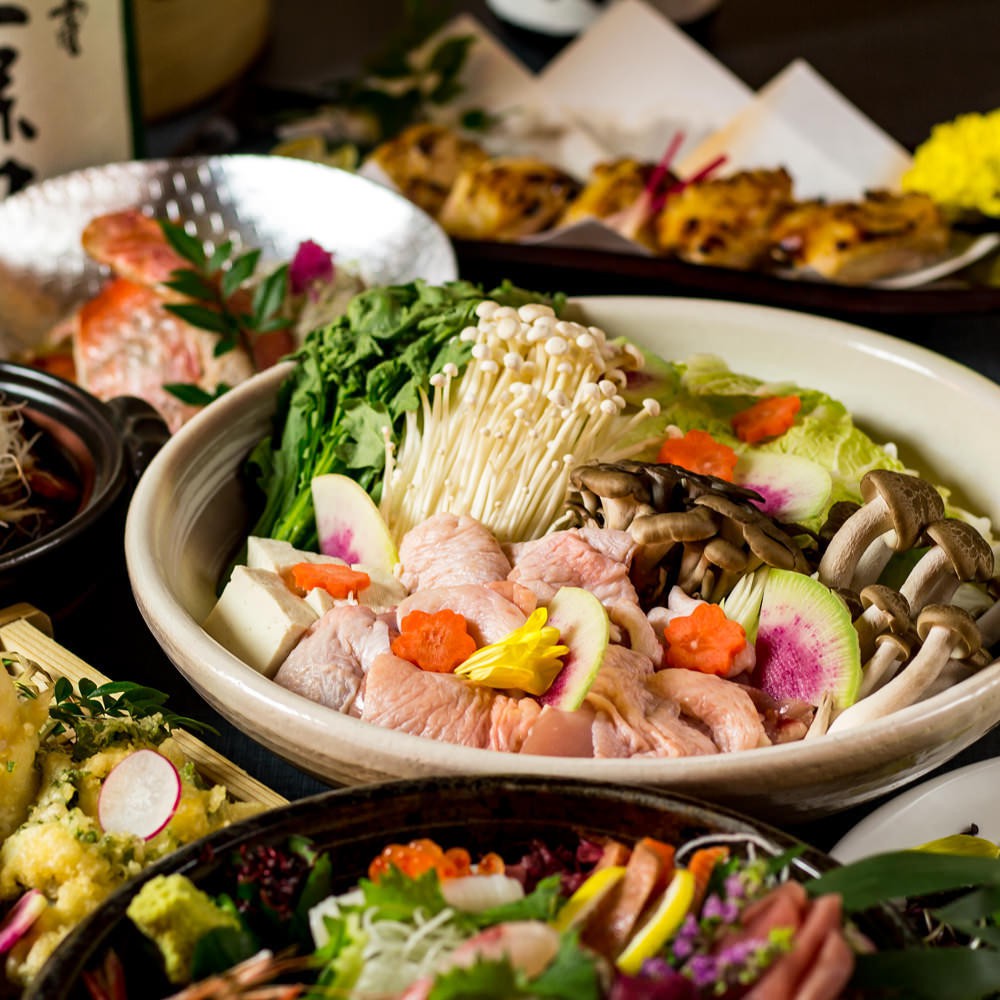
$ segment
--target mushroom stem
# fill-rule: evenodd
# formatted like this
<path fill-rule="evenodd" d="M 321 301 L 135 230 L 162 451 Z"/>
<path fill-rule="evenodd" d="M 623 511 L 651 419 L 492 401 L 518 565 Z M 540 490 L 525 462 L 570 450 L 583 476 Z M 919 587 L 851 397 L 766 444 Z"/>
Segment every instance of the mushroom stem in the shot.
<path fill-rule="evenodd" d="M 868 547 L 879 535 L 885 532 L 888 509 L 885 501 L 877 495 L 848 518 L 834 536 L 827 548 L 819 564 L 819 580 L 832 589 L 849 587 L 857 564 Z"/>
<path fill-rule="evenodd" d="M 896 550 L 898 545 L 898 537 L 893 529 L 877 537 L 862 554 L 857 563 L 850 584 L 852 590 L 858 591 L 871 584 L 876 583 Z"/>
<path fill-rule="evenodd" d="M 808 740 L 828 733 L 833 710 L 833 695 L 828 691 L 824 691 L 818 705 L 813 719 L 803 739 Z"/>
<path fill-rule="evenodd" d="M 976 619 L 976 623 L 981 635 L 983 648 L 989 650 L 1000 642 L 1000 601 L 997 601 Z"/>
<path fill-rule="evenodd" d="M 948 605 L 929 605 L 922 611 L 918 621 L 918 633 L 923 641 L 921 649 L 906 668 L 881 688 L 844 711 L 831 724 L 829 733 L 842 732 L 885 716 L 918 701 L 938 678 L 945 666 L 952 657 L 963 658 L 972 654 L 979 648 L 979 635 L 974 621 L 968 613 Z"/>
<path fill-rule="evenodd" d="M 863 667 L 862 676 L 857 695 L 858 701 L 869 696 L 890 679 L 906 655 L 901 645 L 891 640 L 879 643 L 871 657 Z"/>

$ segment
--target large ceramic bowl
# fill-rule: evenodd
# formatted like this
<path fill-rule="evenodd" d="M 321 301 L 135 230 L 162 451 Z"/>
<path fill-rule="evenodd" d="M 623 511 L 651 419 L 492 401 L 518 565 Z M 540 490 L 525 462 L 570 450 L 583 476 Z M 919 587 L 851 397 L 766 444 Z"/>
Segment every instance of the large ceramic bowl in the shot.
<path fill-rule="evenodd" d="M 368 284 L 401 283 L 420 277 L 435 283 L 456 277 L 454 254 L 447 236 L 431 218 L 401 196 L 359 176 L 319 164 L 281 157 L 233 155 L 119 163 L 84 169 L 39 183 L 0 203 L 0 360 L 38 343 L 50 328 L 83 300 L 96 293 L 104 279 L 104 271 L 84 253 L 79 238 L 92 217 L 134 206 L 157 216 L 184 221 L 192 235 L 217 244 L 230 238 L 237 248 L 260 248 L 263 262 L 273 264 L 291 258 L 300 242 L 310 238 L 336 254 L 336 260 L 352 266 Z"/>
<path fill-rule="evenodd" d="M 498 777 L 398 782 L 321 794 L 218 832 L 163 859 L 113 895 L 60 946 L 26 994 L 23 1000 L 87 1000 L 90 995 L 81 985 L 81 973 L 98 966 L 106 949 L 112 946 L 124 963 L 127 983 L 142 983 L 141 997 L 164 996 L 177 988 L 157 978 L 157 960 L 124 915 L 130 901 L 144 883 L 159 874 L 182 872 L 210 891 L 220 891 L 214 880 L 232 852 L 244 846 L 281 844 L 290 834 L 310 837 L 319 849 L 334 852 L 336 892 L 354 885 L 384 846 L 427 836 L 446 846 L 465 846 L 474 856 L 493 849 L 512 862 L 538 837 L 550 846 L 575 844 L 578 834 L 613 836 L 631 844 L 644 834 L 678 845 L 705 835 L 722 835 L 738 852 L 743 838 L 754 842 L 758 853 L 773 854 L 801 845 L 783 833 L 699 802 L 661 792 L 597 784 Z M 859 919 L 868 938 L 885 947 L 906 942 L 906 932 L 890 910 L 872 909 Z M 835 866 L 828 857 L 807 848 L 791 865 L 793 877 L 806 880 Z"/>
<path fill-rule="evenodd" d="M 354 783 L 434 773 L 516 772 L 663 786 L 736 805 L 748 811 L 791 819 L 836 811 L 906 784 L 960 751 L 1000 721 L 1000 663 L 943 693 L 853 732 L 756 750 L 681 759 L 592 760 L 504 754 L 436 742 L 373 726 L 303 699 L 257 674 L 206 634 L 200 625 L 213 605 L 218 576 L 248 527 L 236 473 L 249 447 L 266 432 L 283 369 L 256 377 L 190 422 L 157 457 L 133 498 L 126 529 L 126 551 L 134 593 L 147 622 L 169 657 L 210 703 L 252 737 L 304 769 L 332 782 Z M 843 400 L 875 439 L 897 442 L 904 460 L 936 481 L 955 486 L 958 499 L 1000 524 L 1000 465 L 997 461 L 995 431 L 1000 424 L 1000 386 L 923 349 L 846 324 L 766 308 L 688 300 L 593 298 L 578 300 L 587 320 L 615 335 L 624 334 L 670 358 L 708 351 L 722 355 L 735 370 L 820 388 Z"/>

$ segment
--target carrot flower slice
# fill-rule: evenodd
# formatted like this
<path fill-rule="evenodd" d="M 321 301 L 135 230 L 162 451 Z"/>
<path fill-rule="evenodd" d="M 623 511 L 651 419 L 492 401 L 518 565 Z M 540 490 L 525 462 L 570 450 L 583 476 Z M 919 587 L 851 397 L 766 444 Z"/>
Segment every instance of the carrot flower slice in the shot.
<path fill-rule="evenodd" d="M 661 446 L 657 459 L 659 463 L 672 464 L 698 474 L 709 475 L 731 482 L 734 478 L 734 471 L 738 456 L 732 448 L 715 440 L 707 431 L 696 429 L 688 430 L 682 437 L 668 437 Z"/>
<path fill-rule="evenodd" d="M 791 395 L 765 398 L 733 416 L 731 422 L 735 433 L 740 440 L 752 444 L 770 438 L 778 437 L 793 426 L 795 417 L 802 405 L 799 396 Z"/>
<path fill-rule="evenodd" d="M 304 562 L 294 565 L 291 569 L 292 580 L 296 587 L 304 591 L 320 588 L 326 590 L 333 598 L 345 598 L 368 587 L 371 581 L 369 575 L 363 572 L 353 570 L 350 566 L 334 563 L 316 563 Z"/>
<path fill-rule="evenodd" d="M 665 628 L 665 637 L 669 645 L 666 651 L 666 665 L 673 668 L 695 670 L 708 674 L 727 676 L 731 670 L 736 656 L 746 645 L 746 635 L 743 626 L 727 618 L 720 605 L 702 603 L 695 608 L 691 615 L 673 618 Z"/>
<path fill-rule="evenodd" d="M 391 649 L 394 654 L 413 663 L 422 669 L 431 672 L 450 673 L 476 651 L 476 642 L 468 633 L 466 620 L 462 615 L 447 609 L 431 613 L 415 609 L 402 619 L 400 635 L 391 642 Z"/>

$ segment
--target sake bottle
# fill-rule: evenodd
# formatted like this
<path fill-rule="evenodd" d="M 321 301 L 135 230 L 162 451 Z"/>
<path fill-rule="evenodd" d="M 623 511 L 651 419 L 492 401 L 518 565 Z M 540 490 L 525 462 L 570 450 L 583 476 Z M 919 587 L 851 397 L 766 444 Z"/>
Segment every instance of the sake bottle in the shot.
<path fill-rule="evenodd" d="M 34 181 L 82 167 L 130 159 L 140 153 L 141 120 L 136 85 L 129 0 L 0 0 L 0 197 L 18 191 Z"/>

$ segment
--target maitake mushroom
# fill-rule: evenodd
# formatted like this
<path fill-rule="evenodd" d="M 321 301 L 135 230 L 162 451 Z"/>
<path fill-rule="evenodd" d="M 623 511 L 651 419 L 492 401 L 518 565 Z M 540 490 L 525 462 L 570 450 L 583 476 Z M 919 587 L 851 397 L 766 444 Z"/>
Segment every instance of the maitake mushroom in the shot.
<path fill-rule="evenodd" d="M 753 504 L 763 499 L 755 492 L 714 477 L 695 474 L 676 465 L 629 462 L 580 466 L 573 471 L 568 506 L 576 523 L 629 531 L 638 544 L 630 573 L 644 604 L 652 606 L 675 585 L 715 603 L 725 596 L 742 574 L 764 565 L 807 573 L 811 567 L 802 543 L 810 547 L 814 540 L 799 526 L 785 525 L 764 514 Z"/>

